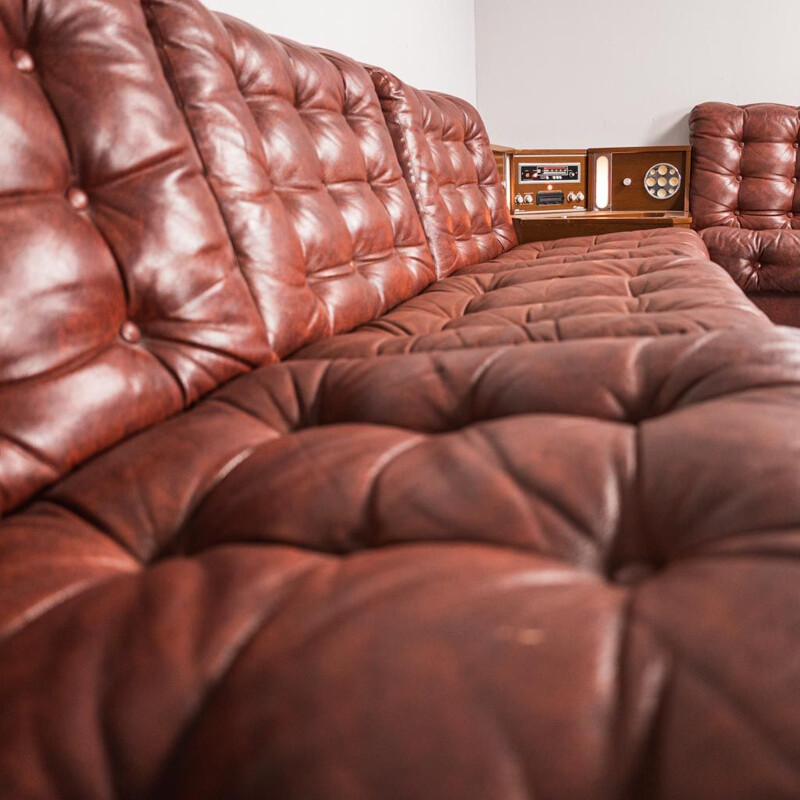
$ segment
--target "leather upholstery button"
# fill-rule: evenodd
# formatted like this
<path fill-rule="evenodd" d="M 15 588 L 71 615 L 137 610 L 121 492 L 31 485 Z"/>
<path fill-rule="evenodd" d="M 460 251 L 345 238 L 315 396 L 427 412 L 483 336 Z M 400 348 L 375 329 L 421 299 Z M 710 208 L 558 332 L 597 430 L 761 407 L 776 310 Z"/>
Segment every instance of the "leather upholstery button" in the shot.
<path fill-rule="evenodd" d="M 743 179 L 744 178 L 740 175 L 737 175 L 736 180 L 739 182 L 741 182 Z"/>
<path fill-rule="evenodd" d="M 797 142 L 793 143 L 793 149 L 798 149 L 799 146 L 800 148 L 800 144 Z"/>
<path fill-rule="evenodd" d="M 120 337 L 127 342 L 132 344 L 139 343 L 142 339 L 142 333 L 138 325 L 134 321 L 127 320 L 121 325 L 120 332 Z"/>
<path fill-rule="evenodd" d="M 791 181 L 793 184 L 797 184 L 798 180 L 796 177 L 793 177 L 791 180 Z"/>
<path fill-rule="evenodd" d="M 87 208 L 89 204 L 89 199 L 86 193 L 82 190 L 72 186 L 67 193 L 67 198 L 72 207 L 77 210 L 83 210 Z"/>
<path fill-rule="evenodd" d="M 18 70 L 25 73 L 29 73 L 33 71 L 35 66 L 32 56 L 26 51 L 22 49 L 16 49 L 11 52 L 11 57 Z"/>
<path fill-rule="evenodd" d="M 740 216 L 740 211 L 738 210 L 734 210 L 734 216 Z"/>
<path fill-rule="evenodd" d="M 654 567 L 646 562 L 641 561 L 626 564 L 616 569 L 611 576 L 613 582 L 625 585 L 632 585 L 640 582 L 652 576 L 655 571 Z"/>

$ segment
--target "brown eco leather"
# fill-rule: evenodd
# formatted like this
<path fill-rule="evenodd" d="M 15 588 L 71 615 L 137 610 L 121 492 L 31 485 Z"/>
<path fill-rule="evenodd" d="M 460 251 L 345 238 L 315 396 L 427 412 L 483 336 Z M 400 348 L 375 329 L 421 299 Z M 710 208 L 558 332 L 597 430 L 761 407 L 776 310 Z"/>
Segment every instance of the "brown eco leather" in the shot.
<path fill-rule="evenodd" d="M 527 244 L 514 248 L 492 262 L 485 262 L 460 270 L 384 316 L 352 333 L 325 339 L 296 353 L 297 358 L 349 357 L 460 348 L 514 343 L 700 332 L 711 329 L 769 326 L 768 322 L 717 265 L 710 263 L 703 243 L 695 232 L 670 229 L 658 229 Z"/>
<path fill-rule="evenodd" d="M 800 132 L 800 108 L 773 104 L 737 106 L 721 103 L 706 103 L 694 108 L 690 119 L 693 156 L 691 207 L 695 227 L 700 231 L 714 261 L 725 267 L 744 290 L 767 309 L 777 322 L 798 324 L 798 313 L 787 313 L 765 298 L 758 299 L 759 294 L 792 294 L 800 291 L 800 197 L 798 192 Z"/>
<path fill-rule="evenodd" d="M 438 93 L 421 91 L 407 85 L 390 73 L 375 67 L 369 67 L 398 156 L 423 224 L 439 277 L 445 277 L 456 269 L 494 258 L 518 243 L 489 140 L 482 120 L 474 107 L 460 99 Z"/>
<path fill-rule="evenodd" d="M 393 150 L 372 83 L 364 67 L 347 58 L 270 36 L 230 17 L 214 17 L 194 0 L 148 0 L 146 7 L 165 66 L 183 106 L 233 242 L 241 268 L 257 300 L 273 349 L 282 356 L 306 343 L 370 320 L 424 288 L 435 276 L 422 228 Z"/>
<path fill-rule="evenodd" d="M 795 333 L 768 330 L 546 344 L 355 360 L 286 362 L 244 376 L 196 408 L 123 443 L 79 469 L 29 507 L 0 524 L 0 781 L 4 797 L 302 798 L 308 800 L 451 798 L 713 798 L 792 797 L 800 744 L 796 731 L 798 592 L 796 580 L 800 409 L 800 340 Z"/>
<path fill-rule="evenodd" d="M 693 232 L 664 230 L 515 246 L 497 206 L 481 120 L 468 105 L 392 84 L 427 110 L 418 127 L 374 88 L 379 69 L 265 34 L 185 0 L 0 0 L 0 666 L 0 799 L 127 798 L 258 800 L 587 800 L 774 800 L 799 796 L 800 641 L 800 332 L 776 328 L 752 305 Z M 408 124 L 415 151 L 401 149 L 398 120 Z"/>
<path fill-rule="evenodd" d="M 137 4 L 66 0 L 62 2 L 2 0 L 0 22 L 0 102 L 2 106 L 0 164 L 0 514 L 102 448 L 181 409 L 232 376 L 268 360 L 269 351 L 258 317 L 189 135 L 177 110 Z M 134 323 L 142 337 L 132 342 L 122 334 Z"/>

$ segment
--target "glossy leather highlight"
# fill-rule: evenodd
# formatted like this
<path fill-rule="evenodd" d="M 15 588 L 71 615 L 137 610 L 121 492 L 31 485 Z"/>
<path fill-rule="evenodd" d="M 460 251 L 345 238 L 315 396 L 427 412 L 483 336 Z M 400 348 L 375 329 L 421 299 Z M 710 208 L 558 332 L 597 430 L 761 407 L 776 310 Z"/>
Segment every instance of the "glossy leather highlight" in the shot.
<path fill-rule="evenodd" d="M 747 800 L 799 796 L 800 598 L 800 332 L 774 328 L 689 231 L 661 230 L 515 246 L 481 120 L 464 102 L 416 91 L 344 57 L 270 36 L 186 0 L 0 0 L 0 670 L 0 799 L 110 798 L 190 800 L 488 800 Z"/>
<path fill-rule="evenodd" d="M 457 269 L 495 258 L 518 243 L 485 126 L 476 109 L 463 100 L 438 93 L 421 91 L 407 85 L 390 73 L 375 67 L 369 67 L 398 156 L 424 226 L 439 277 L 445 277 Z"/>
<path fill-rule="evenodd" d="M 303 344 L 365 323 L 420 291 L 434 279 L 434 270 L 421 226 L 392 148 L 371 79 L 364 68 L 348 58 L 267 35 L 233 18 L 213 15 L 194 0 L 147 0 L 152 30 L 193 134 L 237 252 L 239 264 L 257 300 L 272 348 L 283 357 Z"/>
<path fill-rule="evenodd" d="M 137 4 L 64 0 L 60 2 L 4 0 L 0 6 L 0 96 L 3 145 L 0 149 L 0 454 L 0 513 L 8 511 L 91 455 L 138 430 L 184 408 L 232 376 L 266 361 L 270 354 L 257 311 L 240 271 L 188 131 L 183 125 Z M 125 319 L 134 319 L 143 331 L 144 343 L 133 349 L 117 335 Z"/>
<path fill-rule="evenodd" d="M 711 263 L 702 242 L 695 232 L 661 229 L 528 244 L 514 248 L 493 261 L 480 263 L 454 273 L 374 322 L 347 334 L 320 341 L 296 353 L 296 358 L 335 358 L 463 348 L 511 343 L 567 341 L 577 339 L 663 335 L 739 327 L 771 327 L 718 265 Z"/>
<path fill-rule="evenodd" d="M 794 294 L 800 287 L 800 193 L 797 188 L 800 175 L 800 111 L 797 107 L 772 104 L 737 106 L 721 103 L 706 103 L 694 108 L 690 120 L 693 149 L 691 207 L 695 226 L 700 232 L 715 262 L 725 267 L 748 294 L 776 293 Z M 778 322 L 795 324 L 799 318 L 767 302 L 766 307 Z"/>
<path fill-rule="evenodd" d="M 796 657 L 798 500 L 800 407 L 800 337 L 794 332 L 765 330 L 513 346 L 357 360 L 285 362 L 244 375 L 192 410 L 128 440 L 77 470 L 23 512 L 0 522 L 0 733 L 0 785 L 5 797 L 117 796 L 191 798 L 278 796 L 292 800 L 413 800 L 426 796 L 510 800 L 535 781 L 539 798 L 695 798 L 792 796 L 800 750 L 793 699 L 800 684 Z"/>

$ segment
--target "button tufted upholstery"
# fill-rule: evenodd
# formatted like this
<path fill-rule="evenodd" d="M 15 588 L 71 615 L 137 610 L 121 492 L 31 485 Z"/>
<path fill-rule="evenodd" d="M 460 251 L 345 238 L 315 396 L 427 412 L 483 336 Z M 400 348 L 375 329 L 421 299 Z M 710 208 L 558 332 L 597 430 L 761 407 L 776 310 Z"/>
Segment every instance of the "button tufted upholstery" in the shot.
<path fill-rule="evenodd" d="M 473 106 L 458 98 L 414 89 L 383 69 L 370 67 L 371 72 L 397 153 L 423 223 L 439 277 L 447 276 L 457 269 L 497 257 L 517 243 L 503 188 L 483 121 Z"/>
<path fill-rule="evenodd" d="M 96 0 L 4 0 L 0 6 L 0 123 L 3 132 L 0 160 L 0 511 L 13 507 L 87 457 L 128 434 L 174 413 L 233 375 L 268 360 L 269 352 L 253 301 L 239 270 L 188 132 L 182 125 L 137 4 Z M 127 320 L 134 320 L 143 333 L 135 344 L 120 335 Z M 136 125 L 125 121 L 134 113 Z"/>
<path fill-rule="evenodd" d="M 712 259 L 726 268 L 745 291 L 753 295 L 754 302 L 766 308 L 777 321 L 800 326 L 800 314 L 791 296 L 800 286 L 800 195 L 798 191 L 800 127 L 800 108 L 774 104 L 734 105 L 719 103 L 707 103 L 694 108 L 690 119 L 693 149 L 691 207 L 695 225 L 709 248 Z"/>
<path fill-rule="evenodd" d="M 287 362 L 243 376 L 191 411 L 132 438 L 78 470 L 24 511 L 0 523 L 0 782 L 4 797 L 325 798 L 639 798 L 792 797 L 800 754 L 794 698 L 800 691 L 797 644 L 800 435 L 800 337 L 767 330 L 498 348 L 335 362 Z"/>
<path fill-rule="evenodd" d="M 514 248 L 493 261 L 479 263 L 439 281 L 423 293 L 354 332 L 318 342 L 296 354 L 298 358 L 347 357 L 483 346 L 506 343 L 558 341 L 588 338 L 688 333 L 732 327 L 764 327 L 770 324 L 745 297 L 720 267 L 710 262 L 704 244 L 694 232 L 660 229 L 527 244 Z"/>
<path fill-rule="evenodd" d="M 270 36 L 234 19 L 214 16 L 194 0 L 146 0 L 154 36 L 201 153 L 245 275 L 257 299 L 272 346 L 281 356 L 308 342 L 371 320 L 402 300 L 416 294 L 435 277 L 423 231 L 391 145 L 374 88 L 366 70 L 350 59 Z"/>
<path fill-rule="evenodd" d="M 494 199 L 495 178 L 484 165 L 486 138 L 477 111 L 457 100 L 415 91 L 343 57 L 269 36 L 187 0 L 0 0 L 0 745 L 0 799 L 138 798 L 329 800 L 576 800 L 793 798 L 800 794 L 798 548 L 800 529 L 800 332 L 774 328 L 714 263 L 697 233 L 665 230 L 517 246 Z"/>

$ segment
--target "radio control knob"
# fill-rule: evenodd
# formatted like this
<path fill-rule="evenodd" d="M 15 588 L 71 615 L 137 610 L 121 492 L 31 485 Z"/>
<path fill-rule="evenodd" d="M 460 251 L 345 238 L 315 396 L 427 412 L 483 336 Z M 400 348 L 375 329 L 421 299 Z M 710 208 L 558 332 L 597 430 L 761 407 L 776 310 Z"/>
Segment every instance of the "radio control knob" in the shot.
<path fill-rule="evenodd" d="M 515 199 L 515 203 L 518 205 L 522 205 L 525 201 L 525 200 L 522 194 L 517 194 L 514 199 Z"/>
<path fill-rule="evenodd" d="M 567 202 L 571 203 L 576 201 L 577 200 L 577 196 L 575 193 L 571 192 L 567 194 Z"/>
<path fill-rule="evenodd" d="M 623 180 L 623 185 L 627 187 L 628 187 L 632 185 L 632 179 L 628 177 Z"/>
<path fill-rule="evenodd" d="M 535 201 L 534 200 L 533 196 L 530 194 L 526 194 L 524 198 L 524 202 L 527 204 L 531 204 Z"/>
<path fill-rule="evenodd" d="M 585 196 L 583 192 L 579 192 L 575 195 L 575 199 L 579 202 L 583 202 L 585 198 Z"/>

